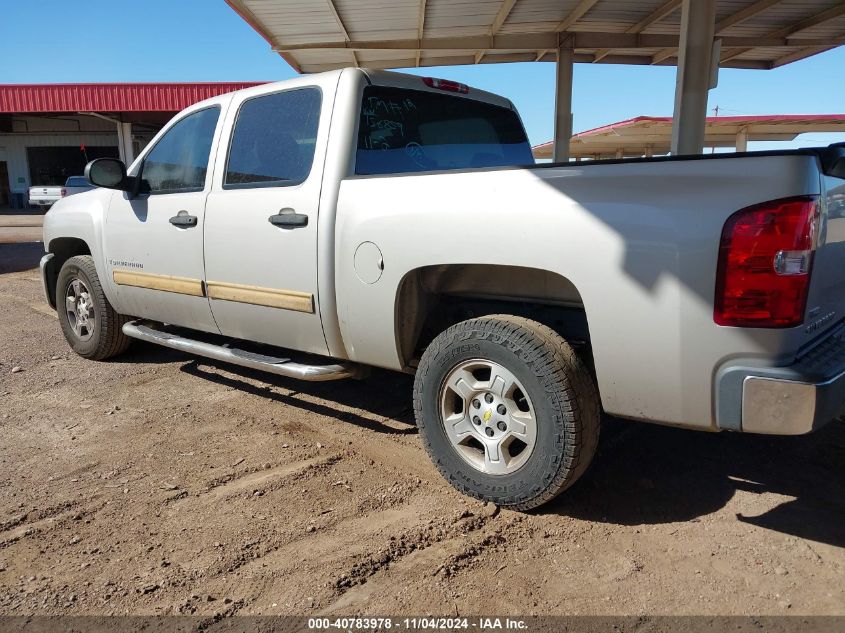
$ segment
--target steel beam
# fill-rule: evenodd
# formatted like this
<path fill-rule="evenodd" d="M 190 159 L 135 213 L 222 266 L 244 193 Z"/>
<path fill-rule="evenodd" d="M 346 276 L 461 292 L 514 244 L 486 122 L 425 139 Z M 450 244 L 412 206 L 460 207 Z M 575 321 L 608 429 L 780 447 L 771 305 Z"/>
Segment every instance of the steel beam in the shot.
<path fill-rule="evenodd" d="M 497 34 L 512 10 L 517 0 L 503 0 L 490 28 L 487 34 L 491 36 Z M 486 51 L 479 51 L 476 53 L 475 62 L 476 64 L 480 63 Z"/>
<path fill-rule="evenodd" d="M 788 38 L 803 31 L 836 19 L 845 14 L 845 3 L 839 3 L 834 6 L 811 16 L 795 24 L 779 29 L 768 34 L 767 37 L 781 37 Z M 721 59 L 722 62 L 732 60 L 751 50 L 754 47 L 746 47 L 724 53 Z M 805 46 L 823 46 L 826 42 L 817 42 L 802 44 Z M 842 41 L 837 42 L 835 37 L 832 46 L 838 46 L 842 44 Z"/>
<path fill-rule="evenodd" d="M 566 18 L 565 18 L 556 26 L 555 31 L 560 32 L 566 31 L 568 29 L 580 20 L 583 16 L 587 14 L 598 1 L 599 0 L 581 0 L 573 9 Z"/>
<path fill-rule="evenodd" d="M 418 50 L 436 51 L 501 52 L 533 52 L 557 49 L 561 40 L 565 37 L 570 39 L 571 47 L 580 51 L 603 49 L 650 49 L 679 44 L 679 37 L 671 34 L 592 32 L 580 31 L 571 33 L 544 32 L 531 34 L 507 34 L 452 37 L 432 37 L 417 39 L 370 41 L 346 40 L 318 42 L 305 42 L 274 47 L 275 52 L 290 52 L 314 50 L 399 51 L 414 52 Z M 818 46 L 837 46 L 845 44 L 845 40 L 841 35 L 815 38 L 797 37 L 790 35 L 770 35 L 766 36 L 722 36 L 723 47 L 749 47 L 788 48 Z"/>
<path fill-rule="evenodd" d="M 755 16 L 760 13 L 767 10 L 783 0 L 758 0 L 758 1 L 727 17 L 718 22 L 715 27 L 715 34 L 721 34 L 728 29 Z M 653 56 L 653 63 L 657 64 L 676 55 L 679 50 L 675 47 L 662 50 Z"/>
<path fill-rule="evenodd" d="M 569 158 L 570 141 L 572 134 L 572 91 L 574 60 L 574 49 L 570 38 L 566 38 L 558 51 L 558 57 L 556 67 L 555 118 L 553 158 L 555 162 L 567 162 Z"/>
<path fill-rule="evenodd" d="M 747 127 L 742 127 L 736 135 L 735 148 L 737 152 L 747 152 L 747 147 L 749 132 Z"/>
<path fill-rule="evenodd" d="M 117 122 L 118 145 L 119 155 L 124 164 L 128 166 L 134 161 L 135 157 L 132 139 L 132 124 L 127 122 Z"/>
<path fill-rule="evenodd" d="M 636 24 L 625 30 L 625 33 L 639 33 L 649 26 L 662 20 L 672 14 L 681 4 L 681 0 L 669 0 L 657 8 L 645 18 Z M 605 48 L 596 52 L 593 62 L 599 62 L 611 53 L 611 49 Z"/>
<path fill-rule="evenodd" d="M 715 0 L 684 0 L 682 7 L 681 34 L 677 74 L 671 148 L 673 154 L 697 154 L 703 152 L 707 104 L 710 80 L 716 12 Z"/>
<path fill-rule="evenodd" d="M 417 27 L 418 25 L 418 39 L 422 41 L 424 34 L 427 0 L 420 0 Z M 420 67 L 421 50 L 417 49 L 415 57 L 416 67 Z"/>

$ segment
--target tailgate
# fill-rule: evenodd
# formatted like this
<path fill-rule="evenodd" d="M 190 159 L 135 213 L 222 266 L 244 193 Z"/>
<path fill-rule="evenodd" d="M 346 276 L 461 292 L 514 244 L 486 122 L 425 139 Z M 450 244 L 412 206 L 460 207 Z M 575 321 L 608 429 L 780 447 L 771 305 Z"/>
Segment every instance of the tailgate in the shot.
<path fill-rule="evenodd" d="M 59 187 L 51 186 L 49 187 L 35 186 L 29 188 L 29 197 L 30 201 L 57 201 L 61 196 Z"/>

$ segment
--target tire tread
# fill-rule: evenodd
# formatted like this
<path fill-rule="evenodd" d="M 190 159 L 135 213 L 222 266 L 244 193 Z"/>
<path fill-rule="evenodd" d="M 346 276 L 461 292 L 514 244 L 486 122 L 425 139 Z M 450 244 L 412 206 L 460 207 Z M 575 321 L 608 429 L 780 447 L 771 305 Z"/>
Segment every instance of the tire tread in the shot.
<path fill-rule="evenodd" d="M 97 346 L 93 353 L 84 357 L 94 360 L 104 360 L 123 353 L 130 345 L 131 339 L 124 334 L 122 328 L 125 323 L 131 320 L 131 317 L 119 314 L 113 308 L 106 297 L 98 276 L 93 258 L 89 255 L 80 255 L 69 258 L 64 264 L 62 268 L 70 266 L 76 266 L 86 275 L 92 287 L 90 289 L 96 304 L 97 315 L 100 321 L 99 326 L 100 331 Z M 59 305 L 57 296 L 57 308 L 62 309 Z"/>
<path fill-rule="evenodd" d="M 454 343 L 476 338 L 509 341 L 511 350 L 532 368 L 544 389 L 543 397 L 548 399 L 556 413 L 564 422 L 560 461 L 557 468 L 550 468 L 545 480 L 537 483 L 528 498 L 499 499 L 496 503 L 517 510 L 529 510 L 548 502 L 568 488 L 584 473 L 597 449 L 599 436 L 601 412 L 597 391 L 589 371 L 570 345 L 552 329 L 538 322 L 522 317 L 504 314 L 498 314 L 461 322 L 452 326 L 436 337 L 426 350 L 418 368 L 414 388 L 414 408 L 418 423 L 423 428 L 423 392 L 427 375 L 434 367 L 434 360 L 444 348 Z M 459 491 L 477 498 L 485 498 L 446 468 L 441 457 L 435 453 L 426 433 L 422 433 L 427 451 L 444 477 Z"/>

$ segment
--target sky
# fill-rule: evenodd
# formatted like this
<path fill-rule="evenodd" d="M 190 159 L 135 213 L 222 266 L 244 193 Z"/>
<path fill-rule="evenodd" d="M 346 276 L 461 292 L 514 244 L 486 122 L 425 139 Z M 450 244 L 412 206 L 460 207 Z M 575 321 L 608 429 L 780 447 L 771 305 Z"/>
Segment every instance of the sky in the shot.
<path fill-rule="evenodd" d="M 124 82 L 161 81 L 274 81 L 293 77 L 296 73 L 222 0 L 144 0 L 140 3 L 110 0 L 42 0 L 26 2 L 0 0 L 0 83 Z M 709 114 L 718 105 L 720 114 L 820 114 L 845 113 L 845 46 L 772 71 L 720 69 L 719 86 L 709 93 Z M 642 115 L 671 116 L 674 102 L 675 68 L 597 64 L 575 64 L 573 91 L 573 115 L 575 132 Z M 532 145 L 552 139 L 554 104 L 554 63 L 523 63 L 412 69 L 408 72 L 452 79 L 511 98 L 520 111 Z M 803 135 L 791 143 L 750 143 L 748 149 L 769 149 L 828 144 L 845 140 L 845 134 L 815 134 Z M 37 24 L 42 23 L 46 32 L 39 34 Z"/>

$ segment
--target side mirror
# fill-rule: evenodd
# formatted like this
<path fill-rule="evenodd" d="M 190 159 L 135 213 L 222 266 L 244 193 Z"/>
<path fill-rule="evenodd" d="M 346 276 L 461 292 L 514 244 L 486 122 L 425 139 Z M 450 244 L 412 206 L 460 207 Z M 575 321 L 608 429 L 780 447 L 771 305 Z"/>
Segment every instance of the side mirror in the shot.
<path fill-rule="evenodd" d="M 85 178 L 94 186 L 125 191 L 131 191 L 131 182 L 126 173 L 126 168 L 123 162 L 117 159 L 111 158 L 100 158 L 92 161 L 87 164 L 84 171 Z"/>

